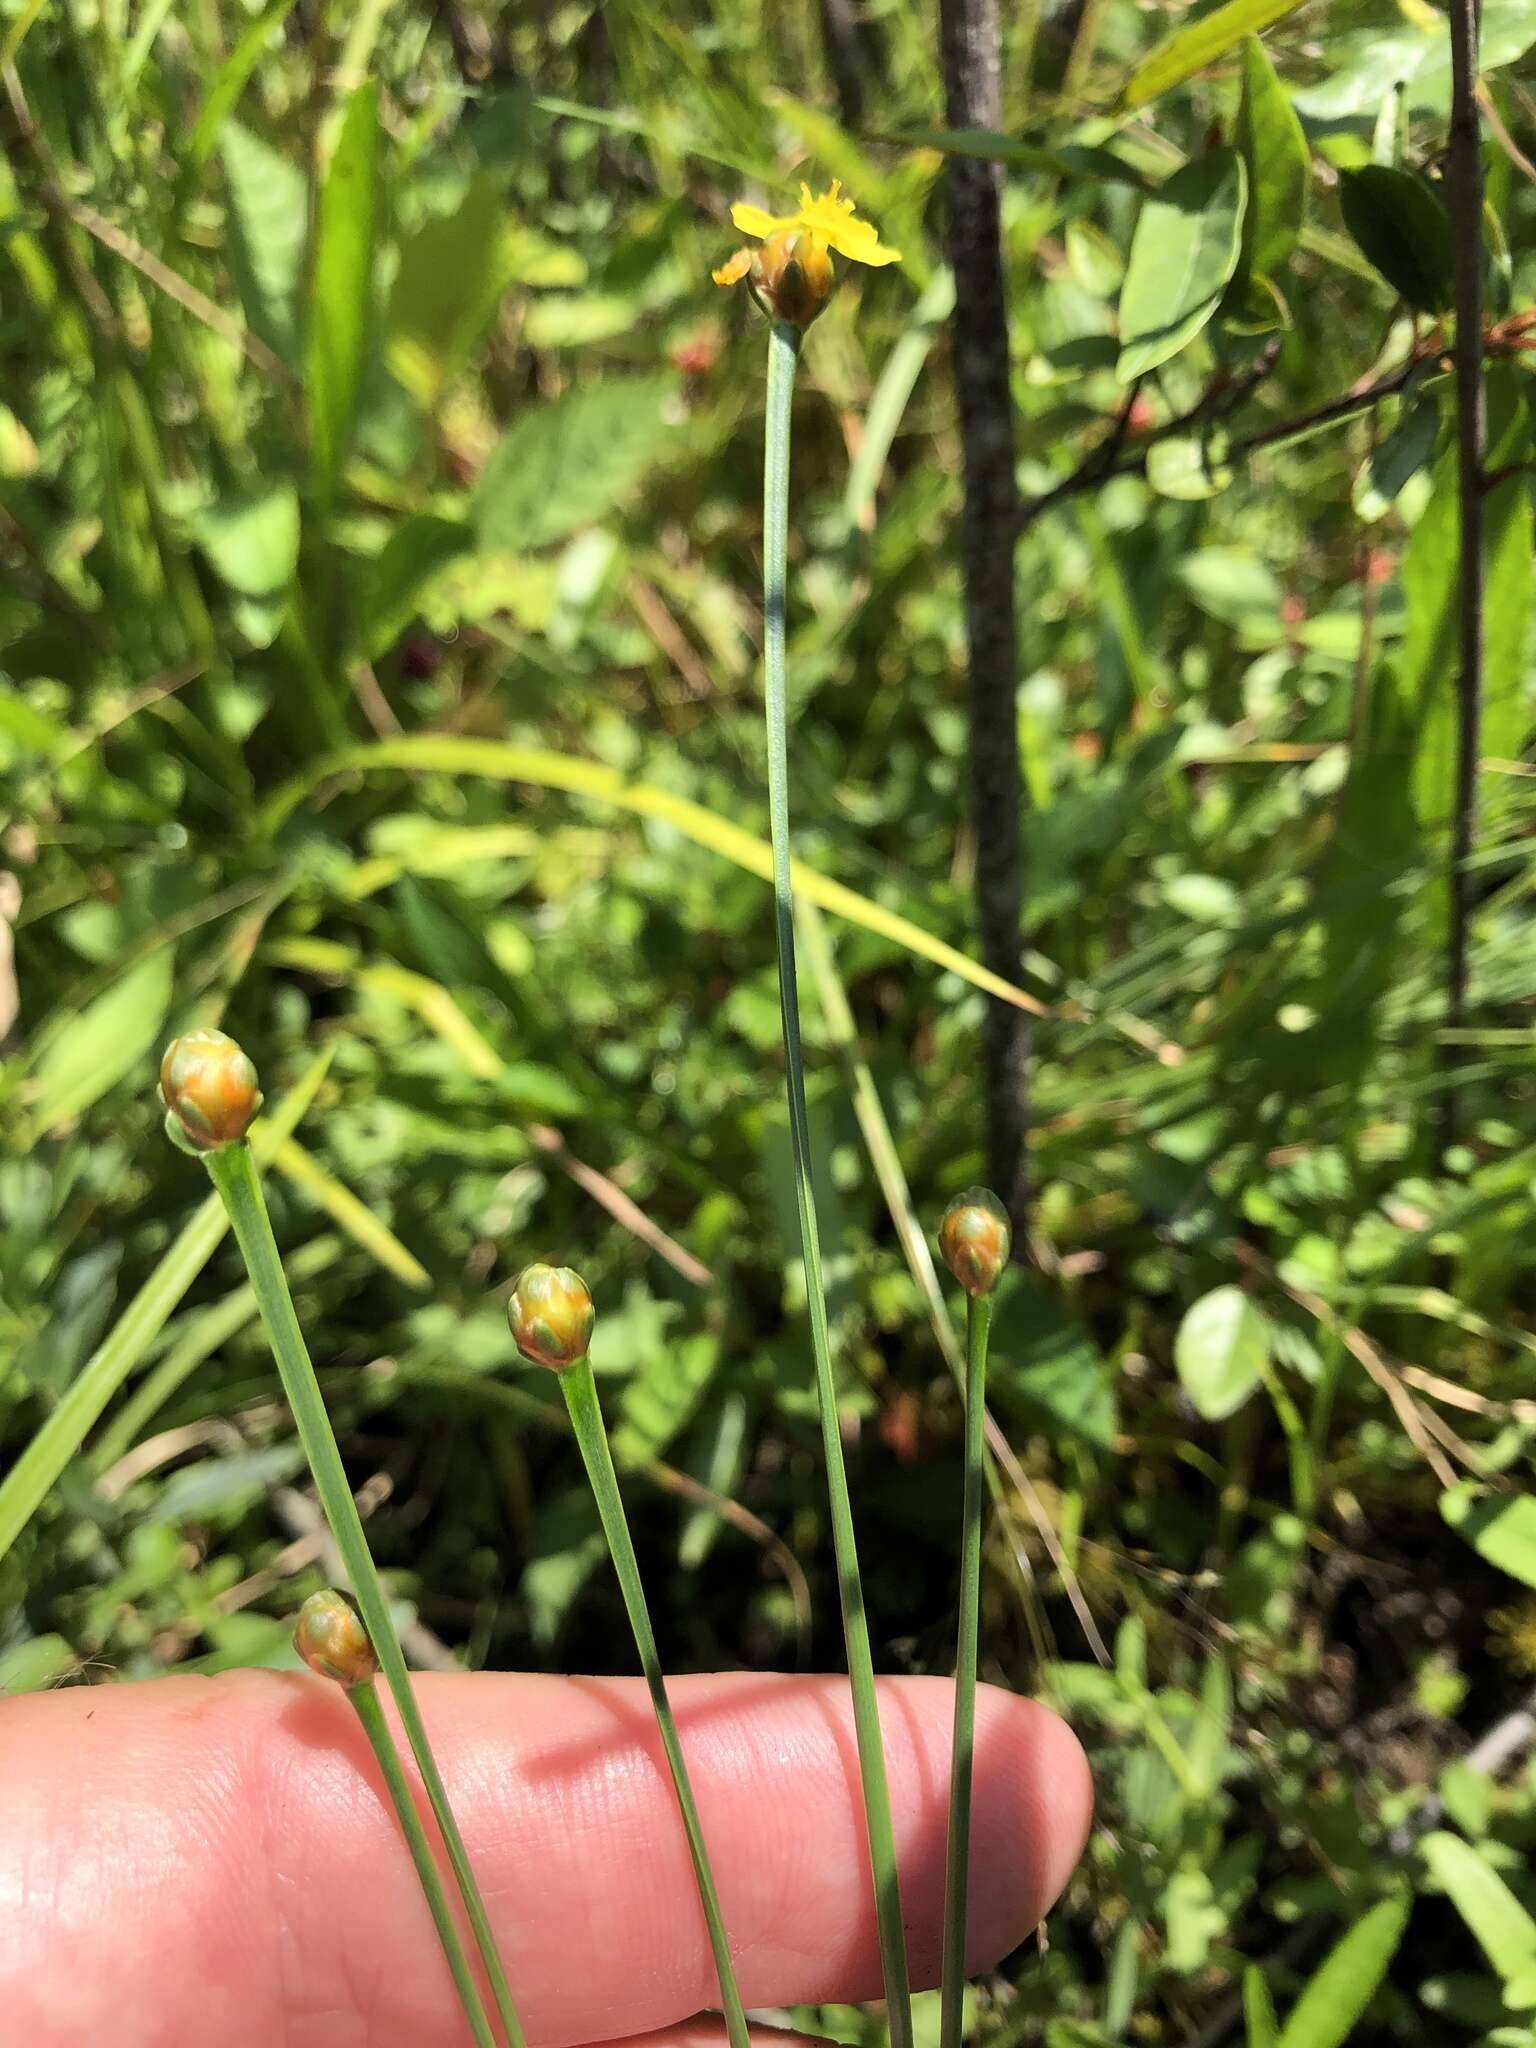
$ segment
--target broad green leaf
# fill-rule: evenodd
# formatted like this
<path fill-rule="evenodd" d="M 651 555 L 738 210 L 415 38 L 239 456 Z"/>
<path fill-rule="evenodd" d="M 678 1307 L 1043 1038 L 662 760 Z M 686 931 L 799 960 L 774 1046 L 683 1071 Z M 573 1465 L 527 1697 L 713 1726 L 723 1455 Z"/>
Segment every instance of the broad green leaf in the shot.
<path fill-rule="evenodd" d="M 1409 481 L 1432 459 L 1440 425 L 1440 407 L 1437 394 L 1423 392 L 1406 401 L 1394 428 L 1378 443 L 1356 480 L 1353 495 L 1354 509 L 1362 519 L 1374 520 L 1383 516 L 1394 504 Z"/>
<path fill-rule="evenodd" d="M 427 219 L 402 246 L 386 319 L 385 357 L 397 380 L 425 407 L 432 406 L 444 384 L 461 369 L 489 324 L 512 273 L 514 249 L 506 227 L 506 202 L 500 180 L 484 173 L 472 180 L 452 214 Z"/>
<path fill-rule="evenodd" d="M 1249 1965 L 1244 1975 L 1243 1996 L 1247 2036 L 1246 2048 L 1278 2048 L 1279 2026 L 1272 1998 L 1262 1970 L 1256 1965 Z"/>
<path fill-rule="evenodd" d="M 1384 1978 L 1404 1934 L 1413 1903 L 1410 1894 L 1381 1901 L 1367 1912 L 1339 1941 L 1305 1987 L 1280 2034 L 1278 2048 L 1341 2048 L 1366 2010 Z"/>
<path fill-rule="evenodd" d="M 1408 113 L 1446 116 L 1451 100 L 1451 69 L 1448 26 L 1443 13 L 1430 7 L 1402 9 L 1406 18 L 1400 26 L 1367 28 L 1334 37 L 1325 47 L 1324 56 L 1336 66 L 1332 77 L 1297 94 L 1297 103 L 1309 118 L 1329 123 L 1374 117 L 1385 99 L 1401 87 Z M 1479 67 L 1484 74 L 1517 61 L 1536 41 L 1536 17 L 1527 0 L 1483 0 Z"/>
<path fill-rule="evenodd" d="M 399 524 L 363 576 L 362 627 L 365 649 L 371 659 L 386 652 L 416 615 L 422 595 L 439 572 L 471 548 L 474 536 L 468 526 L 420 512 Z"/>
<path fill-rule="evenodd" d="M 1453 811 L 1456 782 L 1460 520 L 1456 449 L 1452 444 L 1435 463 L 1432 492 L 1403 557 L 1401 575 L 1407 608 L 1407 628 L 1398 669 L 1405 709 L 1416 726 L 1412 789 L 1420 825 L 1432 830 L 1445 825 Z M 1518 752 L 1528 724 L 1524 693 L 1526 638 L 1532 603 L 1532 526 L 1530 501 L 1524 478 L 1515 475 L 1486 494 L 1484 512 L 1485 581 L 1484 713 L 1480 753 L 1500 756 Z M 1488 378 L 1489 471 L 1519 459 L 1527 444 L 1529 414 L 1521 378 L 1499 373 Z"/>
<path fill-rule="evenodd" d="M 274 830 L 313 783 L 342 768 L 366 773 L 390 769 L 477 775 L 559 789 L 665 822 L 687 838 L 767 881 L 772 877 L 772 856 L 768 842 L 699 804 L 648 785 L 627 782 L 619 770 L 575 755 L 456 736 L 424 735 L 384 740 L 322 760 L 301 781 L 291 785 L 267 807 L 266 826 Z M 1018 1008 L 1042 1013 L 1038 1000 L 909 921 L 797 860 L 792 863 L 793 888 L 826 910 L 879 935 Z"/>
<path fill-rule="evenodd" d="M 676 385 L 669 377 L 606 381 L 526 412 L 507 431 L 490 458 L 474 499 L 473 516 L 481 546 L 524 550 L 545 546 L 610 513 L 656 459 L 671 431 L 666 411 Z"/>
<path fill-rule="evenodd" d="M 373 270 L 379 206 L 378 188 L 380 140 L 376 86 L 370 82 L 359 89 L 350 101 L 319 197 L 306 345 L 306 376 L 314 482 L 322 503 L 330 501 L 352 433 L 373 321 Z"/>
<path fill-rule="evenodd" d="M 1410 306 L 1422 312 L 1439 313 L 1449 310 L 1452 293 L 1451 229 L 1445 206 L 1436 192 L 1417 174 L 1393 167 L 1373 164 L 1341 174 L 1340 201 L 1344 225 L 1364 255 Z"/>
<path fill-rule="evenodd" d="M 1055 1298 L 1029 1276 L 1020 1274 L 1000 1300 L 991 1331 L 991 1370 L 998 1403 L 1010 1406 L 1017 1401 L 1044 1414 L 1057 1426 L 1107 1449 L 1113 1442 L 1119 1422 L 1112 1370 L 1084 1326 Z"/>
<path fill-rule="evenodd" d="M 1536 1968 L 1536 1922 L 1485 1856 L 1460 1836 L 1442 1830 L 1426 1835 L 1420 1849 L 1429 1870 L 1451 1900 L 1505 1985 Z"/>
<path fill-rule="evenodd" d="M 689 1336 L 670 1336 L 652 1350 L 625 1386 L 613 1435 L 614 1458 L 621 1464 L 639 1464 L 665 1450 L 680 1431 L 691 1421 L 723 1359 L 720 1344 L 714 1335 L 699 1333 Z"/>
<path fill-rule="evenodd" d="M 1485 630 L 1482 722 L 1480 752 L 1484 757 L 1509 758 L 1520 753 L 1532 724 L 1527 691 L 1529 668 L 1527 657 L 1533 611 L 1536 606 L 1536 535 L 1527 478 L 1511 477 L 1488 494 L 1486 516 L 1488 539 L 1484 607 Z"/>
<path fill-rule="evenodd" d="M 300 515 L 297 495 L 292 485 L 284 482 L 259 492 L 227 498 L 201 509 L 189 523 L 194 537 L 221 579 L 234 591 L 253 598 L 274 598 L 287 588 L 297 566 L 300 535 Z"/>
<path fill-rule="evenodd" d="M 1442 1519 L 1490 1563 L 1527 1586 L 1536 1587 L 1536 1497 L 1523 1493 L 1492 1493 L 1468 1480 L 1440 1495 Z"/>
<path fill-rule="evenodd" d="M 1119 311 L 1120 352 L 1116 372 L 1123 382 L 1143 375 L 1172 357 L 1202 330 L 1213 315 L 1236 268 L 1240 250 L 1247 175 L 1241 160 L 1231 149 L 1219 149 L 1188 163 L 1143 203 L 1132 240 Z"/>
<path fill-rule="evenodd" d="M 0 1483 L 0 1558 L 4 1557 L 77 1451 L 95 1421 L 149 1349 L 228 1231 L 228 1220 L 220 1197 L 210 1190 L 115 1325 L 72 1382 Z M 258 1118 L 250 1133 L 257 1166 L 266 1164 L 281 1141 L 291 1134 L 312 1101 L 330 1063 L 331 1050 L 319 1054 L 270 1118 Z"/>
<path fill-rule="evenodd" d="M 49 1039 L 35 1066 L 32 1110 L 37 1129 L 45 1131 L 75 1119 L 121 1081 L 150 1052 L 164 1026 L 172 996 L 173 950 L 163 945 L 127 971 Z"/>
<path fill-rule="evenodd" d="M 81 1661 L 74 1649 L 62 1635 L 52 1633 L 32 1637 L 0 1653 L 0 1699 L 48 1688 L 78 1667 Z"/>
<path fill-rule="evenodd" d="M 1128 110 L 1143 106 L 1221 58 L 1247 38 L 1254 37 L 1300 4 L 1300 0 L 1228 0 L 1199 19 L 1172 33 L 1135 67 L 1120 94 L 1119 105 Z"/>
<path fill-rule="evenodd" d="M 1174 1341 L 1174 1361 L 1182 1386 L 1200 1415 L 1211 1422 L 1224 1419 L 1240 1408 L 1258 1385 L 1270 1354 L 1266 1321 L 1239 1286 L 1223 1284 L 1202 1297 L 1187 1310 Z"/>
<path fill-rule="evenodd" d="M 1202 435 L 1170 435 L 1153 442 L 1146 454 L 1146 475 L 1149 486 L 1160 495 L 1174 500 L 1196 502 L 1217 496 L 1231 484 L 1235 473 L 1228 459 L 1229 437 L 1218 429 Z"/>
<path fill-rule="evenodd" d="M 1107 148 L 1090 145 L 1044 145 L 989 130 L 914 129 L 902 131 L 891 139 L 905 147 L 920 148 L 1064 176 L 1081 176 L 1144 187 L 1147 181 L 1140 170 Z"/>
<path fill-rule="evenodd" d="M 282 360 L 296 368 L 300 365 L 304 268 L 309 222 L 308 181 L 297 166 L 233 120 L 224 126 L 220 144 L 228 205 L 227 230 L 230 261 L 248 325 Z"/>
<path fill-rule="evenodd" d="M 1176 1870 L 1165 1887 L 1162 1906 L 1167 1933 L 1167 1967 L 1184 1976 L 1204 1968 L 1210 1957 L 1211 1945 L 1225 1927 L 1225 1917 L 1216 1901 L 1209 1872 L 1201 1869 Z"/>
<path fill-rule="evenodd" d="M 1311 173 L 1310 153 L 1298 118 L 1259 39 L 1248 38 L 1243 49 L 1243 88 L 1236 139 L 1246 167 L 1248 202 L 1244 212 L 1238 279 L 1276 276 L 1288 262 L 1305 224 Z"/>

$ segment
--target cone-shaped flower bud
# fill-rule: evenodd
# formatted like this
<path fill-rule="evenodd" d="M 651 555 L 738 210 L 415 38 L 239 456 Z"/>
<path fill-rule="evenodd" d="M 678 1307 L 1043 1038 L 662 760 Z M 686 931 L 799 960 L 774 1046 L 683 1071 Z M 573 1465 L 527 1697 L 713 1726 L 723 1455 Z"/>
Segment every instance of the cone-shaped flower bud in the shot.
<path fill-rule="evenodd" d="M 570 1268 L 535 1264 L 522 1271 L 508 1304 L 509 1325 L 521 1355 L 527 1360 L 561 1372 L 586 1357 L 596 1316 L 590 1293 L 582 1278 Z"/>
<path fill-rule="evenodd" d="M 348 1600 L 336 1590 L 326 1590 L 310 1595 L 299 1612 L 293 1635 L 294 1649 L 311 1670 L 350 1690 L 375 1678 L 380 1665 L 365 1627 Z"/>
<path fill-rule="evenodd" d="M 160 1095 L 187 1146 L 200 1153 L 241 1140 L 263 1102 L 254 1065 L 235 1041 L 217 1029 L 198 1029 L 179 1036 L 167 1047 L 160 1068 Z"/>
<path fill-rule="evenodd" d="M 960 1285 L 973 1297 L 991 1293 L 1006 1270 L 1011 1250 L 1011 1229 L 1007 1213 L 1000 1199 L 988 1189 L 973 1186 L 955 1197 L 945 1210 L 938 1232 L 938 1243 L 943 1258 Z"/>

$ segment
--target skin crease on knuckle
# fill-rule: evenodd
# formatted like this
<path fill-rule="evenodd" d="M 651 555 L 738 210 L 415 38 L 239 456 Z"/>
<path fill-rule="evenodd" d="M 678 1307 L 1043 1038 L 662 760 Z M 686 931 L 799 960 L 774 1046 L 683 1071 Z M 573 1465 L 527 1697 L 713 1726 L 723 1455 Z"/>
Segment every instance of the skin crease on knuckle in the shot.
<path fill-rule="evenodd" d="M 26 1697 L 0 1707 L 0 2044 L 40 2048 L 88 2038 L 119 2048 L 372 2048 L 445 2048 L 465 2038 L 445 1964 L 360 1728 L 337 1689 L 306 1674 L 246 1673 Z M 683 1834 L 640 1681 L 487 1675 L 422 1679 L 418 1693 L 483 1888 L 532 2048 L 573 2048 L 681 2025 L 718 1994 Z M 879 1996 L 880 1981 L 846 1680 L 739 1675 L 676 1680 L 673 1696 L 749 2007 Z M 983 1686 L 978 1693 L 970 1965 L 985 1968 L 1025 1937 L 1065 1881 L 1086 1837 L 1091 1799 L 1083 1755 L 1067 1728 L 1033 1704 Z M 912 1678 L 880 1686 L 914 1983 L 937 1981 L 952 1690 L 945 1680 Z"/>

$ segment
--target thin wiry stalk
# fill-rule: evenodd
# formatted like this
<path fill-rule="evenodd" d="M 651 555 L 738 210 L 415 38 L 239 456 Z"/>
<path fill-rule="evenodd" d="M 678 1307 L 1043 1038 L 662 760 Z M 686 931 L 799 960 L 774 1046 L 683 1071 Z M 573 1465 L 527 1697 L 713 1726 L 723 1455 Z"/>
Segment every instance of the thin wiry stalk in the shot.
<path fill-rule="evenodd" d="M 603 1421 L 594 1375 L 589 1360 L 583 1359 L 560 1374 L 562 1390 L 594 1496 L 656 1716 L 690 1850 L 697 1887 L 704 1910 L 732 2048 L 749 2048 L 749 2031 L 736 1980 L 727 1933 L 700 1820 L 666 1686 L 638 1564 Z"/>
<path fill-rule="evenodd" d="M 439 1872 L 395 1744 L 372 1681 L 349 1689 L 347 1695 L 371 1745 L 412 1858 L 446 1958 L 478 2048 L 496 2048 L 496 2040 L 453 1917 Z"/>
<path fill-rule="evenodd" d="M 496 2007 L 511 2048 L 527 2048 L 489 1920 L 422 1721 L 409 1675 L 290 1294 L 249 1145 L 242 1140 L 204 1154 L 209 1174 L 226 1207 L 265 1325 L 279 1374 L 321 1503 L 431 1803 L 490 1982 Z"/>
<path fill-rule="evenodd" d="M 941 1985 L 941 2048 L 960 2048 L 966 1967 L 965 1948 L 978 1643 L 983 1481 L 986 1355 L 992 1308 L 991 1296 L 968 1296 L 965 1453 L 962 1518 L 961 1565 Z"/>
<path fill-rule="evenodd" d="M 1477 91 L 1480 0 L 1451 0 L 1449 24 L 1453 87 L 1447 178 L 1453 228 L 1459 522 L 1457 732 L 1451 863 L 1445 1024 L 1454 1030 L 1463 1024 L 1466 1013 L 1470 932 L 1477 880 L 1468 868 L 1476 839 L 1484 677 L 1484 558 L 1487 416 L 1483 369 L 1483 173 Z M 1452 1087 L 1444 1103 L 1445 1136 L 1455 1135 L 1458 1093 Z"/>
<path fill-rule="evenodd" d="M 770 331 L 764 479 L 765 694 L 770 822 L 781 1013 L 797 1208 L 834 1543 L 892 2048 L 912 2048 L 910 1994 L 893 1828 L 869 1637 L 838 1418 L 811 1173 L 809 1126 L 803 1071 L 790 866 L 785 658 L 785 608 L 791 403 L 801 332 L 785 322 L 775 322 Z"/>

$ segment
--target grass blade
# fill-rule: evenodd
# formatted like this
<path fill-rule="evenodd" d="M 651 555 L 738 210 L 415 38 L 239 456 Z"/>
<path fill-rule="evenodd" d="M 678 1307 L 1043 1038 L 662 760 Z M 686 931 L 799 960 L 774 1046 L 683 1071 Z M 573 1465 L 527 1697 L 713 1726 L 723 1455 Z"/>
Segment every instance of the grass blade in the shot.
<path fill-rule="evenodd" d="M 0 1484 L 0 1558 L 6 1554 L 122 1384 L 134 1370 L 207 1263 L 230 1226 L 217 1196 L 211 1194 L 198 1208 L 111 1331 L 74 1380 Z M 270 1119 L 259 1121 L 250 1134 L 258 1160 L 264 1163 L 298 1124 L 317 1091 L 332 1056 L 329 1049 L 319 1055 Z"/>

